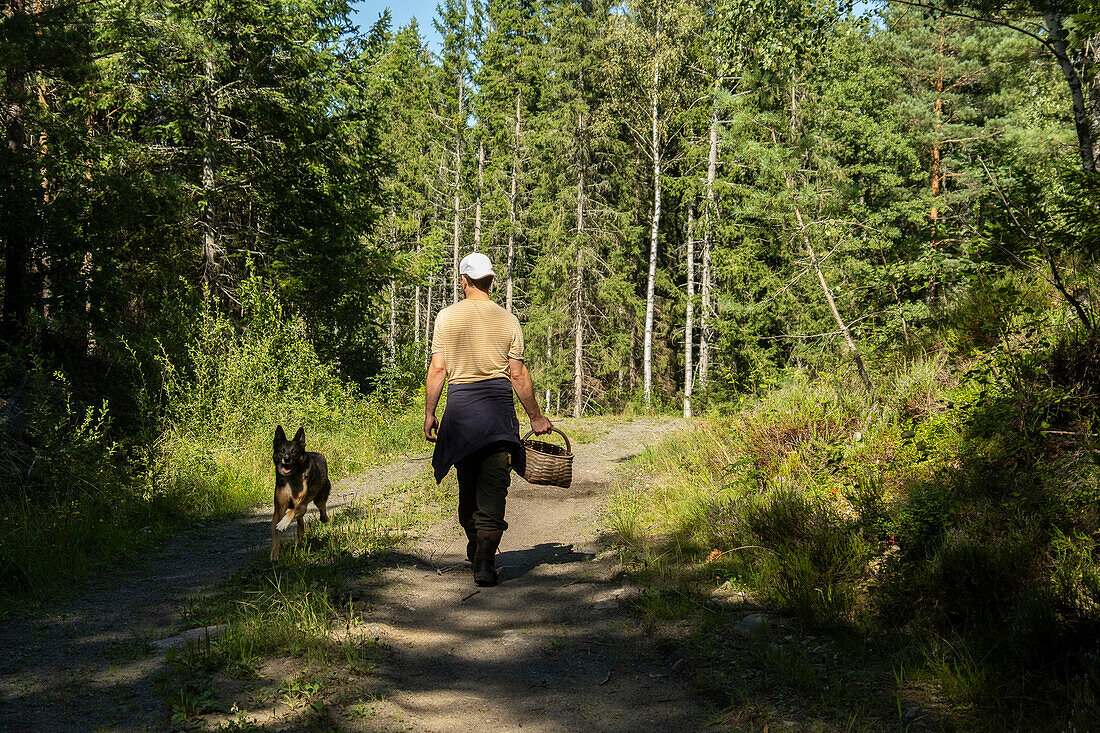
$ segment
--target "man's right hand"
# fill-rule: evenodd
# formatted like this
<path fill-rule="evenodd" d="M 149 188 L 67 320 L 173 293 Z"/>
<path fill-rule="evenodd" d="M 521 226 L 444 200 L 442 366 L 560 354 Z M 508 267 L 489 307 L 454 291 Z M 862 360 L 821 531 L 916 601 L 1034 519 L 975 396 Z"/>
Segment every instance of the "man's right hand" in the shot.
<path fill-rule="evenodd" d="M 530 429 L 537 435 L 544 435 L 550 433 L 553 428 L 552 422 L 544 415 L 540 415 L 540 416 L 531 420 Z"/>
<path fill-rule="evenodd" d="M 434 433 L 437 431 L 439 423 L 435 415 L 426 415 L 424 423 L 424 436 L 427 441 L 431 442 L 435 442 L 437 437 Z"/>

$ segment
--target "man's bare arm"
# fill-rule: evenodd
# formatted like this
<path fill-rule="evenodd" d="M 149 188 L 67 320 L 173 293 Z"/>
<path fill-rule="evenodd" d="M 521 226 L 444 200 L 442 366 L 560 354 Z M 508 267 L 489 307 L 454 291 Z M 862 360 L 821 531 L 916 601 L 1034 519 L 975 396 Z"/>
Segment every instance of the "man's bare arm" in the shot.
<path fill-rule="evenodd" d="M 433 442 L 437 439 L 434 433 L 438 427 L 438 421 L 435 416 L 436 411 L 446 379 L 446 361 L 442 352 L 433 353 L 427 372 L 425 390 L 426 397 L 424 431 L 425 439 Z"/>
<path fill-rule="evenodd" d="M 538 406 L 534 390 L 533 382 L 525 364 L 522 360 L 509 358 L 509 376 L 513 387 L 531 422 L 531 428 L 534 433 L 540 435 L 549 433 L 553 428 L 551 421 L 542 414 Z"/>

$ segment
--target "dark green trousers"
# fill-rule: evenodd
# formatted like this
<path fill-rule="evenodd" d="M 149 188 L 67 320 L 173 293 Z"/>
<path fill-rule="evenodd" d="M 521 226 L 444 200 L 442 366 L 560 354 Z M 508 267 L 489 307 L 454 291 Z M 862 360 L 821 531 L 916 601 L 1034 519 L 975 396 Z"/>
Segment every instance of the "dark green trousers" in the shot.
<path fill-rule="evenodd" d="M 508 525 L 504 518 L 507 493 L 510 482 L 510 446 L 494 444 L 475 452 L 455 464 L 459 488 L 458 512 L 460 524 L 465 530 L 507 531 Z"/>

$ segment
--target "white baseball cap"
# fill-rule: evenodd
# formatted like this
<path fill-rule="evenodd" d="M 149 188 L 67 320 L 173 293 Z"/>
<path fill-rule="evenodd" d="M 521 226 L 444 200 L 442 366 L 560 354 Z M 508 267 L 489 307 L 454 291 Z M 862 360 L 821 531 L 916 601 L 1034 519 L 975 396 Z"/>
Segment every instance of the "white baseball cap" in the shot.
<path fill-rule="evenodd" d="M 490 259 L 485 255 L 478 252 L 467 254 L 461 261 L 459 271 L 460 275 L 464 275 L 473 280 L 479 280 L 490 275 L 495 276 Z"/>

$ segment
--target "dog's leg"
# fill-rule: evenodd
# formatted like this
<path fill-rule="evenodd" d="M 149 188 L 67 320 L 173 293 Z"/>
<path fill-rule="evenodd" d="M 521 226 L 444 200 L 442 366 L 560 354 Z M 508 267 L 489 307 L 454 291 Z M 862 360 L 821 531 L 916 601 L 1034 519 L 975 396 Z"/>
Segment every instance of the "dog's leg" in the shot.
<path fill-rule="evenodd" d="M 280 530 L 284 530 L 294 521 L 302 522 L 302 518 L 308 509 L 308 500 L 304 497 L 301 501 L 296 501 L 294 508 L 287 511 L 278 525 Z"/>
<path fill-rule="evenodd" d="M 278 559 L 280 551 L 281 539 L 281 530 L 279 526 L 280 521 L 287 512 L 287 508 L 289 501 L 289 497 L 283 492 L 279 492 L 277 488 L 275 495 L 274 504 L 274 510 L 272 522 L 272 543 L 271 547 L 270 560 L 274 562 Z"/>
<path fill-rule="evenodd" d="M 291 522 L 298 518 L 305 513 L 307 506 L 304 502 L 297 502 L 293 507 L 286 509 L 277 526 L 280 531 L 284 531 L 290 526 Z"/>
<path fill-rule="evenodd" d="M 321 523 L 326 523 L 330 520 L 327 511 L 326 500 L 316 501 L 315 503 L 319 511 L 320 519 Z"/>

